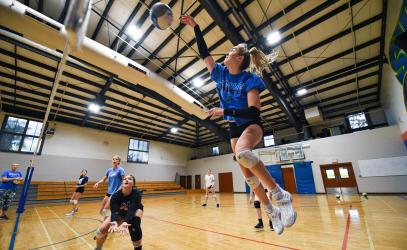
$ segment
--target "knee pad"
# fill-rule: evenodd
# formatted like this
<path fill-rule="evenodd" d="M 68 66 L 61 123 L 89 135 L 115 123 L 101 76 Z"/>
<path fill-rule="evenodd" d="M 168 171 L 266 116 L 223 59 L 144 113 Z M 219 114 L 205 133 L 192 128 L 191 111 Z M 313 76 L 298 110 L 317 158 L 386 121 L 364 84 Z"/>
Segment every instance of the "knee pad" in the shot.
<path fill-rule="evenodd" d="M 111 213 L 110 209 L 103 209 L 102 211 L 102 215 L 105 217 L 107 217 L 111 215 Z"/>
<path fill-rule="evenodd" d="M 132 220 L 130 224 L 131 224 L 131 228 L 130 226 L 129 231 L 131 238 L 131 239 L 133 242 L 134 245 L 134 242 L 139 241 L 142 239 L 141 220 L 141 218 L 137 216 L 134 216 Z M 140 244 L 141 246 L 141 243 Z"/>
<path fill-rule="evenodd" d="M 237 162 L 238 160 L 239 164 L 246 168 L 250 168 L 249 169 L 255 166 L 259 163 L 259 158 L 249 149 L 244 149 L 236 154 Z"/>
<path fill-rule="evenodd" d="M 99 239 L 106 237 L 107 234 L 106 233 L 102 233 L 99 228 L 96 230 L 96 238 Z"/>
<path fill-rule="evenodd" d="M 78 204 L 78 200 L 73 200 L 73 204 L 76 205 Z"/>
<path fill-rule="evenodd" d="M 141 242 L 135 241 L 133 241 L 134 250 L 135 249 L 141 249 Z"/>
<path fill-rule="evenodd" d="M 69 202 L 70 204 L 74 204 L 74 200 L 70 200 Z"/>
<path fill-rule="evenodd" d="M 246 178 L 246 182 L 249 186 L 251 189 L 252 190 L 253 190 L 259 186 L 260 185 L 260 181 L 259 180 L 256 176 L 254 176 Z"/>
<path fill-rule="evenodd" d="M 261 208 L 260 202 L 258 201 L 254 201 L 254 207 L 257 208 Z"/>

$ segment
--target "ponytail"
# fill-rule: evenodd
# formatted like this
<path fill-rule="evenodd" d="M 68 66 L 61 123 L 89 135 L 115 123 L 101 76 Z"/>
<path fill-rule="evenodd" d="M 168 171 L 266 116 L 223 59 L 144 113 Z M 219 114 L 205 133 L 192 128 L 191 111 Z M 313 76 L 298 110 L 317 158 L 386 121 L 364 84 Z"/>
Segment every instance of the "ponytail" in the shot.
<path fill-rule="evenodd" d="M 262 76 L 262 72 L 266 67 L 267 69 L 268 65 L 275 61 L 278 55 L 278 51 L 274 50 L 273 50 L 271 54 L 268 55 L 264 54 L 260 49 L 259 51 L 256 47 L 252 47 L 249 51 L 246 44 L 240 44 L 235 47 L 239 50 L 239 54 L 243 55 L 244 57 L 243 61 L 240 68 L 241 70 L 245 70 L 249 67 L 249 71 L 256 74 L 260 76 Z"/>

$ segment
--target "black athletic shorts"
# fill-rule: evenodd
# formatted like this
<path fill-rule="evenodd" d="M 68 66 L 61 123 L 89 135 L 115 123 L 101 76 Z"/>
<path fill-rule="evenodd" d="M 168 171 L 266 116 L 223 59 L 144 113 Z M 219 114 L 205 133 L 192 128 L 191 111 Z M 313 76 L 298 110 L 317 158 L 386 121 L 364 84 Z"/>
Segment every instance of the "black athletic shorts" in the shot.
<path fill-rule="evenodd" d="M 212 189 L 213 187 L 211 184 L 208 188 L 207 186 L 207 189 Z"/>
<path fill-rule="evenodd" d="M 253 124 L 256 124 L 260 126 L 263 132 L 263 130 L 264 130 L 260 119 L 256 119 L 258 120 L 254 120 L 240 126 L 237 126 L 236 123 L 233 122 L 229 123 L 229 131 L 230 139 L 237 138 L 239 138 L 242 134 L 246 128 Z"/>
<path fill-rule="evenodd" d="M 106 193 L 105 196 L 109 197 L 113 194 Z"/>
<path fill-rule="evenodd" d="M 80 187 L 76 188 L 75 192 L 80 193 L 82 194 L 84 191 L 85 190 L 84 187 Z"/>

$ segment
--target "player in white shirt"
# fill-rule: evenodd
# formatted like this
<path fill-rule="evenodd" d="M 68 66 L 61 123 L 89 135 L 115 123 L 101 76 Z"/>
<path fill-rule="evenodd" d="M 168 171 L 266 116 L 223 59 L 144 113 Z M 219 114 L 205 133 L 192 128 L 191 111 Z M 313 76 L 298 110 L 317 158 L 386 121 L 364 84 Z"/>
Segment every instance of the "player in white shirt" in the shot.
<path fill-rule="evenodd" d="M 215 192 L 215 178 L 213 174 L 211 173 L 211 169 L 208 169 L 208 171 L 206 175 L 205 176 L 205 188 L 206 192 L 204 205 L 203 203 L 202 206 L 206 208 L 208 197 L 209 192 L 212 193 L 217 205 L 215 206 L 219 207 L 219 203 Z"/>

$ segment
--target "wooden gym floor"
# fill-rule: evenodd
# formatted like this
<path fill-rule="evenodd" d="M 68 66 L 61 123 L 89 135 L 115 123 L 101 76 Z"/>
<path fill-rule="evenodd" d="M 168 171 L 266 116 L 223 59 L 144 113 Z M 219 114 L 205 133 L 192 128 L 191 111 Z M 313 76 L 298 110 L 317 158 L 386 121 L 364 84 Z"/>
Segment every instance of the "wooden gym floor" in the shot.
<path fill-rule="evenodd" d="M 144 198 L 145 215 L 142 221 L 143 237 L 143 249 L 265 249 L 407 249 L 407 196 L 370 196 L 368 200 L 355 196 L 348 196 L 339 202 L 333 196 L 319 195 L 294 195 L 294 204 L 298 213 L 297 223 L 279 236 L 268 230 L 256 233 L 252 228 L 257 222 L 255 210 L 245 194 L 220 194 L 221 208 L 215 208 L 214 200 L 210 197 L 207 208 L 203 208 L 199 205 L 204 197 L 202 193 L 189 193 L 191 194 Z M 81 202 L 78 214 L 72 218 L 64 217 L 71 207 L 67 205 L 41 205 L 28 207 L 22 218 L 16 243 L 15 249 L 94 249 L 94 231 L 97 227 L 101 218 L 97 213 L 100 202 Z M 12 218 L 8 221 L 0 221 L 0 249 L 7 249 L 15 217 L 15 208 L 11 208 L 9 215 Z M 108 236 L 104 249 L 133 249 L 129 236 L 122 237 L 117 234 Z"/>

